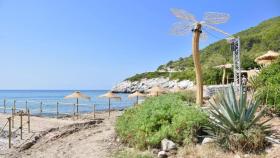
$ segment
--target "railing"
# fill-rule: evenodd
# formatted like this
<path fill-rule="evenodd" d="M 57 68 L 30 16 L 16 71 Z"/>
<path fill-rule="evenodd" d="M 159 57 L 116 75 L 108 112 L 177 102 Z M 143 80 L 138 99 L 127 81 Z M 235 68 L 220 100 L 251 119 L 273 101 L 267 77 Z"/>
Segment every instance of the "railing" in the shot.
<path fill-rule="evenodd" d="M 14 136 L 20 136 L 20 140 L 22 140 L 24 135 L 23 136 L 24 131 L 23 130 L 26 125 L 26 132 L 30 133 L 31 129 L 30 128 L 30 115 L 42 116 L 45 114 L 54 116 L 58 118 L 66 116 L 76 116 L 78 117 L 80 113 L 85 112 L 93 112 L 93 118 L 96 118 L 96 114 L 99 110 L 101 111 L 108 110 L 110 113 L 109 104 L 107 103 L 93 103 L 85 104 L 79 103 L 79 104 L 60 101 L 51 101 L 53 102 L 47 101 L 45 102 L 37 100 L 28 100 L 24 101 L 22 100 L 18 100 L 4 99 L 2 106 L 0 105 L 0 110 L 8 116 L 6 118 L 4 114 L 5 119 L 0 119 L 0 136 L 8 139 L 8 145 L 10 149 L 14 143 L 18 141 L 18 138 L 12 142 L 13 139 L 15 139 Z M 122 104 L 121 108 L 125 108 L 131 106 L 132 102 L 126 102 L 122 101 L 120 102 L 115 102 L 111 105 L 112 109 L 118 109 Z M 78 111 L 80 107 L 82 111 Z"/>
<path fill-rule="evenodd" d="M 60 101 L 51 101 L 53 102 L 46 101 L 46 102 L 35 100 L 28 100 L 24 101 L 20 100 L 19 101 L 15 100 L 10 100 L 4 99 L 3 104 L 3 106 L 0 105 L 0 109 L 3 109 L 3 113 L 6 113 L 10 111 L 13 114 L 17 110 L 21 110 L 25 112 L 26 114 L 28 109 L 31 109 L 30 113 L 34 115 L 42 116 L 43 115 L 55 116 L 58 118 L 61 116 L 74 116 L 78 115 L 82 112 L 91 112 L 95 113 L 97 111 L 101 109 L 106 111 L 107 107 L 109 108 L 108 103 L 93 103 L 85 104 L 79 103 L 79 104 Z M 133 103 L 130 101 L 121 101 L 119 102 L 115 102 L 111 105 L 113 110 L 114 109 L 125 108 L 131 106 Z M 79 111 L 79 107 L 80 107 L 87 110 L 81 111 Z M 117 106 L 120 105 L 122 106 Z"/>
<path fill-rule="evenodd" d="M 13 135 L 17 135 L 16 134 L 19 130 L 20 139 L 23 140 L 23 128 L 26 124 L 27 125 L 28 133 L 30 133 L 30 114 L 29 109 L 27 109 L 27 113 L 23 113 L 25 112 L 21 110 L 17 112 L 15 111 L 17 110 L 13 109 L 12 112 L 11 116 L 7 117 L 7 119 L 1 128 L 0 133 L 1 135 L 5 135 L 5 133 L 9 133 L 7 134 L 8 140 L 8 145 L 10 149 L 12 145 L 12 141 Z M 27 117 L 26 122 L 24 122 L 23 117 L 25 116 Z M 18 124 L 14 124 L 17 122 L 18 122 Z M 16 125 L 18 126 L 15 126 Z"/>

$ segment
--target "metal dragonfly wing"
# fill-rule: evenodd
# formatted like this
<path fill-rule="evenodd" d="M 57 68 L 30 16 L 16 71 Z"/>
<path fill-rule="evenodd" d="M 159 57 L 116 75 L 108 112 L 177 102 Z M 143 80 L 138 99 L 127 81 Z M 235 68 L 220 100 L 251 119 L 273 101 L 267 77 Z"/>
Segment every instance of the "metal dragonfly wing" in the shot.
<path fill-rule="evenodd" d="M 192 14 L 184 10 L 180 9 L 174 9 L 176 8 L 172 9 L 171 10 L 171 11 L 175 17 L 179 19 L 180 21 L 174 24 L 171 31 L 173 35 L 185 35 L 190 32 L 191 32 L 195 25 L 198 23 L 202 24 L 202 26 L 204 26 L 212 30 L 217 31 L 223 33 L 221 30 L 211 25 L 215 24 L 219 24 L 227 22 L 230 17 L 229 14 L 225 13 L 211 12 L 206 12 L 204 15 L 203 21 L 198 22 Z M 202 32 L 200 38 L 206 40 L 207 38 L 207 34 L 204 32 Z"/>

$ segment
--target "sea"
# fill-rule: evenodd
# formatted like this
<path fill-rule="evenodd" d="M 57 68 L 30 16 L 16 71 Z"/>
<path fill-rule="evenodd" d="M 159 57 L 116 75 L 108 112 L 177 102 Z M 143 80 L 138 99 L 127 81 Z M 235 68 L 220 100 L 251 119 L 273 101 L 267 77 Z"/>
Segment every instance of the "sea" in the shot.
<path fill-rule="evenodd" d="M 73 105 L 76 103 L 76 99 L 64 99 L 64 96 L 68 95 L 74 92 L 74 90 L 0 90 L 0 113 L 4 113 L 2 112 L 11 113 L 13 105 L 18 110 L 16 111 L 29 109 L 30 113 L 33 115 L 52 116 L 56 116 L 58 110 L 60 115 L 68 115 L 72 114 L 76 111 L 76 107 Z M 92 97 L 88 100 L 79 99 L 79 113 L 88 113 L 93 112 L 94 106 L 96 111 L 104 111 L 108 110 L 109 99 L 105 98 L 100 98 L 99 96 L 109 91 L 106 90 L 83 90 L 80 92 Z M 128 94 L 124 93 L 118 93 L 117 95 L 121 97 L 121 100 L 117 100 L 113 99 L 111 101 L 111 109 L 119 110 L 124 109 L 133 105 L 137 101 L 134 99 L 129 99 Z"/>

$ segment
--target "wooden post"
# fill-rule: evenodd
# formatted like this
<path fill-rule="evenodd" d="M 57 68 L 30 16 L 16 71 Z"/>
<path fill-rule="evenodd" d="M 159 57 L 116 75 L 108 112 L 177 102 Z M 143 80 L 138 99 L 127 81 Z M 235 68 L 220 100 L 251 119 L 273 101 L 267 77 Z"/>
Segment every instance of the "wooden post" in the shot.
<path fill-rule="evenodd" d="M 9 141 L 9 148 L 11 148 L 11 139 L 12 135 L 11 128 L 11 117 L 8 118 L 9 126 L 9 135 L 8 133 Z"/>
<path fill-rule="evenodd" d="M 226 73 L 226 68 L 223 68 L 223 72 L 222 81 L 222 85 L 226 84 L 225 83 Z"/>
<path fill-rule="evenodd" d="M 12 107 L 12 111 L 11 122 L 11 127 L 14 128 L 14 114 L 15 116 L 14 110 L 15 112 L 14 107 Z"/>
<path fill-rule="evenodd" d="M 197 23 L 199 24 L 196 24 L 195 29 L 193 29 L 193 33 L 192 50 L 193 59 L 195 68 L 196 78 L 196 87 L 197 85 L 196 94 L 196 104 L 201 105 L 202 105 L 203 101 L 203 89 L 202 74 L 200 61 L 199 46 L 199 39 L 201 31 L 201 24 Z"/>
<path fill-rule="evenodd" d="M 110 116 L 110 110 L 111 112 L 110 108 L 111 109 L 110 105 L 111 107 L 111 101 L 109 97 L 109 118 Z"/>
<path fill-rule="evenodd" d="M 75 105 L 77 104 L 73 104 L 73 116 L 75 116 Z"/>
<path fill-rule="evenodd" d="M 30 110 L 29 109 L 27 110 L 28 116 L 28 122 L 27 120 L 28 126 L 28 133 L 30 133 Z"/>
<path fill-rule="evenodd" d="M 26 112 L 28 111 L 28 105 L 27 107 L 28 102 L 26 100 L 25 104 Z"/>
<path fill-rule="evenodd" d="M 6 113 L 6 99 L 4 99 L 4 104 L 3 102 L 4 109 L 4 113 Z"/>
<path fill-rule="evenodd" d="M 22 119 L 23 115 L 23 111 L 21 111 L 20 114 L 20 136 L 22 141 L 23 131 L 23 117 Z"/>
<path fill-rule="evenodd" d="M 77 108 L 76 106 L 77 110 L 77 116 L 79 112 L 79 107 L 78 109 L 79 104 L 78 97 L 77 100 L 77 106 L 76 104 Z"/>
<path fill-rule="evenodd" d="M 40 112 L 41 114 L 43 110 L 42 109 L 42 104 L 43 104 L 41 100 L 40 105 Z"/>
<path fill-rule="evenodd" d="M 60 102 L 57 102 L 56 110 L 57 112 L 57 119 L 59 115 L 58 107 L 59 103 Z"/>
<path fill-rule="evenodd" d="M 95 109 L 96 111 L 95 107 L 96 108 L 94 103 L 93 106 L 93 116 L 95 120 Z"/>
<path fill-rule="evenodd" d="M 14 100 L 14 104 L 13 105 L 14 109 L 14 113 L 16 113 L 16 100 Z"/>
<path fill-rule="evenodd" d="M 227 85 L 229 81 L 229 74 L 227 74 Z"/>

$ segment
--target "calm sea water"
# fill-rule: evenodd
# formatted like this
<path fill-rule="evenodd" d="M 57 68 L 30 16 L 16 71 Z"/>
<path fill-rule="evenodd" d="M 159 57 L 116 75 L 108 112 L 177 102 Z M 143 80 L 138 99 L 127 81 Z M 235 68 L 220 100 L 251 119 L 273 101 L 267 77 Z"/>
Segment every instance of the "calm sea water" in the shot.
<path fill-rule="evenodd" d="M 75 109 L 73 105 L 77 101 L 74 99 L 62 99 L 66 96 L 74 92 L 73 90 L 0 90 L 0 112 L 4 112 L 4 100 L 5 100 L 7 108 L 6 112 L 11 112 L 11 110 L 7 110 L 12 107 L 15 101 L 16 108 L 20 109 L 24 109 L 29 108 L 33 115 L 41 114 L 50 116 L 56 114 L 57 102 L 59 102 L 58 106 L 60 114 L 65 113 L 72 114 Z M 91 97 L 91 100 L 79 100 L 80 105 L 78 110 L 83 113 L 92 112 L 94 103 L 96 106 L 96 110 L 102 111 L 108 109 L 108 99 L 104 98 L 97 97 L 107 92 L 106 90 L 85 90 L 81 92 Z M 122 99 L 120 100 L 111 100 L 111 109 L 122 109 L 130 106 L 135 103 L 135 99 L 128 99 L 128 94 L 120 93 L 116 95 L 119 95 Z M 40 113 L 40 107 L 42 101 L 42 113 Z"/>

